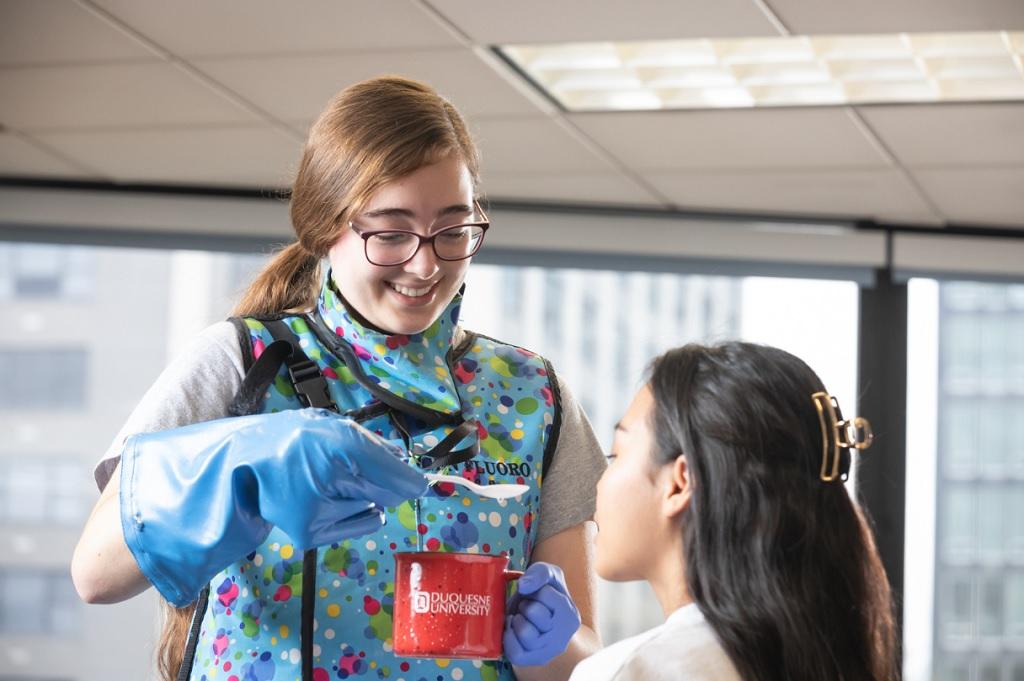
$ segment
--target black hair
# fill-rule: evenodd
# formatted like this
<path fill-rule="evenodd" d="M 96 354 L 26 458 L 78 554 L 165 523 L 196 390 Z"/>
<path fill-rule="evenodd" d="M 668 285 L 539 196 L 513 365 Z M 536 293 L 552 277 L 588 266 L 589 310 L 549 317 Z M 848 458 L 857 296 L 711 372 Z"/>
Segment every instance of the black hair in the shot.
<path fill-rule="evenodd" d="M 742 342 L 729 342 L 710 347 L 693 344 L 674 349 L 652 361 L 649 384 L 655 402 L 652 417 L 654 463 L 665 464 L 684 454 L 693 487 L 692 498 L 682 517 L 687 589 L 745 681 L 892 681 L 899 677 L 890 591 L 867 521 L 840 481 L 821 480 L 822 431 L 812 394 L 825 389 L 820 379 L 804 361 L 780 349 Z"/>

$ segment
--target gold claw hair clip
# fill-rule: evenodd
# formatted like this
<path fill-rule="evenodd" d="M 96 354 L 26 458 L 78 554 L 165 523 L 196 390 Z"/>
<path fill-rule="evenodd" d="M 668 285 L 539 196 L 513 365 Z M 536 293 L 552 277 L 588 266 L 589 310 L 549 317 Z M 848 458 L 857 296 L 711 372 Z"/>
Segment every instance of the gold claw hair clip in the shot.
<path fill-rule="evenodd" d="M 820 475 L 821 480 L 827 482 L 840 478 L 845 481 L 848 475 L 850 462 L 848 448 L 863 450 L 871 446 L 873 435 L 869 421 L 861 416 L 850 420 L 844 420 L 837 399 L 825 392 L 818 392 L 811 395 L 815 404 L 822 432 L 822 463 Z"/>

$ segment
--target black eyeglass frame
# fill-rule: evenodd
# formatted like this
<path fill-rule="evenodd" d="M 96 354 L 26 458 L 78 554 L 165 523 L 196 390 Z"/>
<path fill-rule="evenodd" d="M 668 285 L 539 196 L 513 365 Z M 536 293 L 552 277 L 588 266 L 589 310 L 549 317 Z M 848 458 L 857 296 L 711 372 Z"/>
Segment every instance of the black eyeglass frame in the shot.
<path fill-rule="evenodd" d="M 440 260 L 448 262 L 455 262 L 473 257 L 481 248 L 490 225 L 490 221 L 479 202 L 474 199 L 474 205 L 484 220 L 456 224 L 442 229 L 430 236 L 423 236 L 415 232 L 404 230 L 377 230 L 367 231 L 357 226 L 353 219 L 348 222 L 349 228 L 364 240 L 364 256 L 370 264 L 383 267 L 392 267 L 402 265 L 412 260 L 418 253 L 425 243 L 429 243 L 436 257 Z M 410 235 L 416 237 L 419 241 L 415 249 L 409 257 L 399 262 L 387 264 L 376 263 L 370 258 L 368 250 L 370 238 L 382 234 L 395 234 Z M 469 254 L 458 258 L 447 258 L 438 253 L 435 242 L 436 238 L 452 230 L 466 227 L 479 227 L 483 230 L 475 247 Z"/>

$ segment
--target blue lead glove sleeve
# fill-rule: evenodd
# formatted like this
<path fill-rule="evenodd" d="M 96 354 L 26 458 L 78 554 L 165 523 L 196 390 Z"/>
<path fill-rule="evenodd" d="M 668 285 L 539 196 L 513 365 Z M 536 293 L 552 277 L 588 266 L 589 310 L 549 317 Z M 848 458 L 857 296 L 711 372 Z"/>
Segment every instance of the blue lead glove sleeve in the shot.
<path fill-rule="evenodd" d="M 509 661 L 520 666 L 545 664 L 562 653 L 582 623 L 579 612 L 571 598 L 562 571 L 558 566 L 542 562 L 538 562 L 530 565 L 517 583 L 517 591 L 509 600 L 503 638 L 504 653 Z"/>
<path fill-rule="evenodd" d="M 385 522 L 382 509 L 422 495 L 428 489 L 425 477 L 400 459 L 402 451 L 346 418 L 323 409 L 304 409 L 218 420 L 129 438 L 122 448 L 120 508 L 125 541 L 144 575 L 171 604 L 179 608 L 191 602 L 216 573 L 257 548 L 275 525 L 287 534 L 300 551 L 376 531 Z"/>

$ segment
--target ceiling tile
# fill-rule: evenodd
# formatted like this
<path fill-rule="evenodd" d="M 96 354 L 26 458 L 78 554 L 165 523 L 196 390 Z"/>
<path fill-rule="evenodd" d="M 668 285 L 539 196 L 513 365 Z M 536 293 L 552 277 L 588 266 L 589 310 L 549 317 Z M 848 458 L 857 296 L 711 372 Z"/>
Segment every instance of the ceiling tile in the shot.
<path fill-rule="evenodd" d="M 1024 164 L 1024 104 L 999 103 L 995 104 L 963 104 L 862 107 L 858 109 L 866 121 L 888 148 L 904 165 L 917 166 L 963 164 L 983 165 L 992 164 Z"/>
<path fill-rule="evenodd" d="M 415 2 L 380 2 L 376 0 L 305 0 L 299 5 L 271 0 L 245 0 L 244 7 L 232 2 L 210 2 L 206 0 L 175 0 L 171 2 L 140 2 L 136 0 L 94 0 L 101 6 L 134 29 L 173 53 L 185 57 L 298 53 L 368 49 L 399 49 L 448 47 L 460 44 L 437 20 Z"/>
<path fill-rule="evenodd" d="M 183 71 L 165 62 L 81 66 L 0 68 L 0 122 L 13 129 L 36 130 L 59 128 L 74 129 L 119 126 L 152 126 L 197 123 L 250 123 L 256 118 Z"/>
<path fill-rule="evenodd" d="M 97 176 L 15 135 L 7 133 L 0 135 L 0 174 L 23 177 L 40 176 L 75 177 L 80 178 Z"/>
<path fill-rule="evenodd" d="M 514 173 L 488 172 L 486 158 L 482 187 L 488 199 L 542 200 L 574 203 L 661 206 L 659 200 L 628 178 L 618 173 L 583 173 L 579 172 L 557 173 Z"/>
<path fill-rule="evenodd" d="M 495 44 L 586 41 L 695 38 L 702 37 L 758 36 L 779 35 L 768 19 L 751 0 L 720 0 L 710 3 L 705 0 L 634 0 L 628 4 L 587 0 L 519 0 L 515 2 L 480 2 L 476 0 L 429 0 L 432 5 L 478 44 Z"/>
<path fill-rule="evenodd" d="M 351 84 L 379 75 L 398 74 L 427 82 L 452 101 L 464 115 L 484 114 L 507 115 L 538 113 L 537 107 L 467 49 L 420 52 L 349 53 L 345 55 L 278 57 L 266 59 L 240 59 L 206 60 L 194 62 L 199 69 L 282 120 L 312 121 L 338 91 Z"/>
<path fill-rule="evenodd" d="M 919 169 L 912 172 L 921 187 L 944 213 L 949 221 L 958 222 L 1024 227 L 1024 166 L 995 168 L 969 167 L 950 169 Z"/>
<path fill-rule="evenodd" d="M 470 120 L 470 129 L 480 148 L 485 169 L 497 173 L 539 173 L 577 171 L 593 173 L 597 171 L 610 171 L 614 169 L 612 165 L 552 119 L 544 117 Z"/>
<path fill-rule="evenodd" d="M 1018 30 L 1024 26 L 1024 4 L 1019 0 L 902 0 L 845 0 L 841 2 L 822 2 L 818 0 L 771 0 L 770 5 L 785 26 L 794 34 L 839 34 L 962 31 Z"/>
<path fill-rule="evenodd" d="M 670 170 L 724 168 L 740 169 L 791 168 L 881 168 L 887 165 L 886 158 L 845 109 L 832 108 L 778 109 L 575 114 L 569 117 L 596 142 L 635 170 Z"/>
<path fill-rule="evenodd" d="M 285 187 L 290 185 L 301 154 L 301 144 L 269 126 L 191 128 L 151 130 L 48 133 L 37 135 L 43 142 L 72 158 L 96 168 L 118 181 L 159 182 L 242 186 Z"/>
<path fill-rule="evenodd" d="M 907 179 L 897 170 L 859 170 L 855 171 L 759 172 L 737 173 L 703 172 L 673 173 L 646 173 L 643 178 L 681 208 L 781 212 L 851 217 L 865 219 L 877 219 L 894 214 L 928 217 L 932 222 L 937 217 Z"/>
<path fill-rule="evenodd" d="M 71 0 L 0 0 L 0 16 L 4 17 L 0 25 L 0 66 L 118 60 L 152 58 L 153 54 L 141 44 Z"/>

